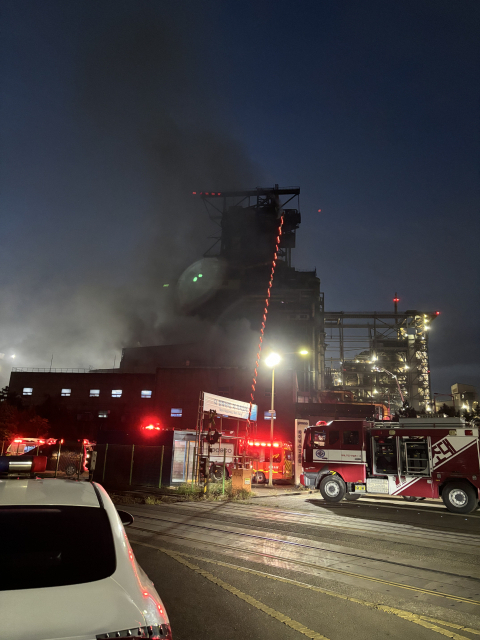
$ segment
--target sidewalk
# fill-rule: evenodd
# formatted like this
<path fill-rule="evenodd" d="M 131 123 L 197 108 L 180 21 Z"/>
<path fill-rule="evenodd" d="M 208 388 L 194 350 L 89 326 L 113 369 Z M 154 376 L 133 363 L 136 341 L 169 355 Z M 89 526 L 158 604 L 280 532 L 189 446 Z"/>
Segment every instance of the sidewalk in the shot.
<path fill-rule="evenodd" d="M 256 495 L 252 495 L 252 499 L 271 497 L 275 497 L 308 494 L 308 492 L 293 485 L 280 485 L 276 484 L 272 487 L 263 485 L 252 484 L 252 492 Z"/>

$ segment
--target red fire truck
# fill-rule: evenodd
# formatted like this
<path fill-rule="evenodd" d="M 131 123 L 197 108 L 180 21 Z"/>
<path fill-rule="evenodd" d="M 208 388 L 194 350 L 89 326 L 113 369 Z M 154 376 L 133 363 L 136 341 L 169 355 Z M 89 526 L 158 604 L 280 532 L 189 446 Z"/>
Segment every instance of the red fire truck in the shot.
<path fill-rule="evenodd" d="M 221 479 L 223 474 L 223 462 L 225 453 L 226 478 L 230 478 L 236 462 L 248 464 L 252 470 L 252 481 L 261 484 L 268 482 L 270 459 L 270 441 L 266 439 L 250 439 L 244 444 L 243 440 L 223 435 L 219 442 L 210 446 L 210 452 L 208 456 L 210 467 L 210 478 L 215 479 Z M 291 480 L 293 476 L 293 452 L 291 443 L 279 441 L 273 441 L 273 452 L 272 475 L 274 481 L 281 480 Z M 208 444 L 204 441 L 202 452 L 207 457 Z M 234 455 L 235 448 L 239 453 Z"/>
<path fill-rule="evenodd" d="M 338 502 L 344 498 L 353 500 L 367 493 L 402 496 L 408 499 L 437 498 L 441 497 L 448 510 L 455 513 L 470 513 L 479 507 L 480 474 L 479 431 L 478 426 L 465 424 L 464 418 L 401 418 L 399 422 L 376 423 L 372 422 L 347 420 L 335 420 L 330 423 L 307 428 L 304 433 L 301 483 L 305 486 L 319 489 L 324 499 L 329 502 Z"/>
<path fill-rule="evenodd" d="M 253 474 L 253 481 L 260 484 L 268 482 L 270 461 L 270 441 L 254 439 L 256 440 L 248 440 L 245 453 L 249 458 L 251 462 Z M 273 445 L 272 476 L 272 480 L 290 480 L 293 476 L 293 457 L 292 444 L 274 440 Z"/>

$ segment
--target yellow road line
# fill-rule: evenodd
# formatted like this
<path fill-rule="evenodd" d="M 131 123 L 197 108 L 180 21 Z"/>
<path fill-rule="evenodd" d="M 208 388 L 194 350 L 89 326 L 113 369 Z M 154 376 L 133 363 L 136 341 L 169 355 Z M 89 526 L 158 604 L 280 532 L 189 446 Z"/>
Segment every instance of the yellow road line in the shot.
<path fill-rule="evenodd" d="M 322 588 L 279 576 L 217 560 L 204 558 L 181 552 L 176 552 L 147 543 L 131 540 L 132 543 L 158 550 L 189 566 L 188 562 L 182 558 L 188 558 L 233 569 L 285 583 L 290 584 L 316 592 L 348 601 L 396 616 L 455 640 L 469 640 L 468 638 L 438 626 L 439 624 L 472 634 L 480 635 L 480 631 L 450 622 L 416 614 L 384 605 L 373 603 L 353 597 L 333 592 Z M 324 637 L 317 634 L 316 636 L 307 636 L 320 639 Z M 203 571 L 199 569 L 199 574 Z M 259 602 L 264 607 L 266 606 Z"/>
<path fill-rule="evenodd" d="M 390 581 L 375 577 L 334 568 L 318 565 L 313 563 L 263 552 L 248 549 L 244 549 L 216 542 L 215 546 L 239 552 L 257 555 L 274 559 L 283 562 L 305 566 L 312 567 L 320 571 L 329 572 L 378 583 L 398 588 L 449 599 L 460 602 L 476 605 L 480 605 L 480 601 L 469 598 L 432 590 L 425 589 L 401 583 Z M 198 543 L 198 540 L 187 536 L 181 536 L 177 534 L 163 532 L 145 528 L 132 526 L 132 529 L 146 532 L 161 537 L 170 537 L 179 540 L 185 540 L 191 542 Z M 280 539 L 272 539 L 273 542 L 285 542 Z"/>
<path fill-rule="evenodd" d="M 166 549 L 158 549 L 160 550 L 215 584 L 275 619 L 293 629 L 304 635 L 312 640 L 329 640 L 326 637 L 312 630 L 298 622 L 266 605 L 247 594 L 232 586 L 210 573 L 191 563 L 177 553 Z"/>

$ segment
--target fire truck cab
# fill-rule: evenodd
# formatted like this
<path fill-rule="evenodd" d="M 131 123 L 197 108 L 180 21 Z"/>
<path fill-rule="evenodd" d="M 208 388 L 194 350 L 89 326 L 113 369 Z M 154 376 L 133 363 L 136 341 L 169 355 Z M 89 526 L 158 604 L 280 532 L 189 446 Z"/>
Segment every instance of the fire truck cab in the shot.
<path fill-rule="evenodd" d="M 324 499 L 329 502 L 338 502 L 344 498 L 354 500 L 367 493 L 401 496 L 407 499 L 432 498 L 441 498 L 449 511 L 456 513 L 469 513 L 479 507 L 480 473 L 479 431 L 476 426 L 466 425 L 464 418 L 401 418 L 398 423 L 337 420 L 327 424 L 306 428 L 304 436 L 301 483 L 305 486 L 319 489 Z"/>

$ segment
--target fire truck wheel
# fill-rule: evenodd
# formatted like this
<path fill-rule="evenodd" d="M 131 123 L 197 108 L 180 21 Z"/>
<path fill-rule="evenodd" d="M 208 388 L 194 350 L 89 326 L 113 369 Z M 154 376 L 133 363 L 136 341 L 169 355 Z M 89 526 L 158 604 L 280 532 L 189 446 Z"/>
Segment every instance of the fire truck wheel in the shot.
<path fill-rule="evenodd" d="M 255 475 L 256 479 L 256 483 L 261 484 L 265 484 L 267 481 L 267 479 L 264 473 L 262 472 L 257 472 Z"/>
<path fill-rule="evenodd" d="M 346 491 L 345 483 L 341 477 L 337 475 L 327 475 L 321 481 L 319 487 L 322 497 L 329 502 L 339 502 L 345 497 Z"/>
<path fill-rule="evenodd" d="M 346 493 L 345 498 L 348 501 L 354 501 L 359 499 L 360 497 L 360 493 Z"/>
<path fill-rule="evenodd" d="M 77 469 L 75 465 L 72 463 L 71 463 L 67 465 L 65 469 L 65 474 L 68 476 L 72 476 L 76 474 L 77 473 Z"/>
<path fill-rule="evenodd" d="M 478 495 L 472 486 L 465 482 L 448 482 L 442 491 L 442 500 L 449 511 L 456 513 L 470 513 L 476 509 L 478 504 Z"/>
<path fill-rule="evenodd" d="M 221 480 L 222 480 L 223 476 L 223 465 L 221 466 L 216 465 L 212 468 L 211 473 L 211 477 L 214 481 Z M 225 478 L 228 479 L 228 471 L 229 470 L 225 469 Z"/>

